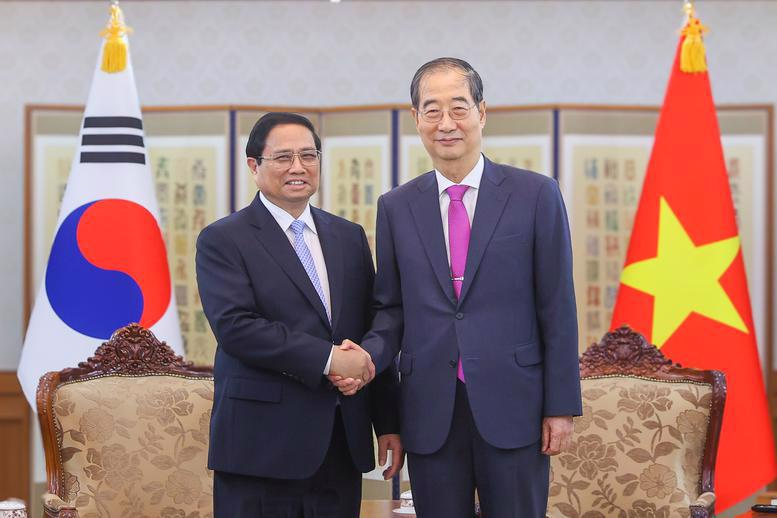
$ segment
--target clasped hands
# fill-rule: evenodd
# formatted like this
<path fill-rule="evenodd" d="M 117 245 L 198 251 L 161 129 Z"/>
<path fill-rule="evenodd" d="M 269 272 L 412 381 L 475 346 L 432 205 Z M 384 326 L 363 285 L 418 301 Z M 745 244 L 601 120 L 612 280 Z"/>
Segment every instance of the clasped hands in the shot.
<path fill-rule="evenodd" d="M 375 367 L 369 353 L 351 340 L 345 340 L 340 345 L 333 348 L 332 358 L 328 378 L 332 384 L 338 388 L 343 395 L 349 396 L 355 394 L 375 377 Z"/>

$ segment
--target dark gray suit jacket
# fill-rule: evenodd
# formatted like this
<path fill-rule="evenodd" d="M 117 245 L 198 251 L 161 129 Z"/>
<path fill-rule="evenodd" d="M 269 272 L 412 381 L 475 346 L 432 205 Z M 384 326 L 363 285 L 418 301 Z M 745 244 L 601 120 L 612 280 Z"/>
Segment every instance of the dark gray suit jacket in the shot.
<path fill-rule="evenodd" d="M 572 255 L 567 216 L 556 180 L 538 174 L 498 164 L 486 159 L 474 216 L 461 296 L 456 300 L 448 264 L 435 175 L 432 171 L 380 197 L 377 220 L 377 274 L 374 294 L 377 311 L 372 330 L 361 344 L 370 352 L 379 369 L 387 367 L 401 349 L 399 368 L 401 376 L 401 434 L 405 450 L 415 453 L 432 453 L 442 446 L 449 431 L 454 403 L 457 361 L 461 352 L 469 399 L 477 428 L 486 441 L 499 448 L 517 448 L 540 440 L 542 416 L 581 415 L 576 308 L 572 275 Z"/>
<path fill-rule="evenodd" d="M 372 257 L 362 227 L 315 208 L 311 208 L 327 268 L 333 320 L 331 326 L 324 307 L 289 240 L 257 195 L 251 205 L 206 227 L 198 237 L 196 261 L 198 283 L 203 307 L 218 343 L 214 367 L 215 397 L 211 421 L 209 469 L 254 476 L 294 479 L 309 478 L 322 463 L 329 446 L 339 393 L 322 374 L 333 344 L 349 339 L 359 343 L 370 325 L 372 315 L 370 305 L 374 275 Z M 396 371 L 387 370 L 354 396 L 341 398 L 341 409 L 350 452 L 356 467 L 364 473 L 374 468 L 372 425 L 378 435 L 398 432 Z"/>

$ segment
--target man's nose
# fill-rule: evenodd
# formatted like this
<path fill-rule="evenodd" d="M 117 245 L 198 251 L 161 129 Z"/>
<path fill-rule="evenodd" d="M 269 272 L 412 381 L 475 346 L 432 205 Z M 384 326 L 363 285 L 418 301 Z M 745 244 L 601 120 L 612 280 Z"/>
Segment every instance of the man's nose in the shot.
<path fill-rule="evenodd" d="M 292 156 L 292 162 L 289 169 L 290 172 L 305 172 L 305 169 L 303 165 L 300 157 L 297 153 Z"/>
<path fill-rule="evenodd" d="M 443 110 L 442 117 L 438 124 L 438 128 L 440 131 L 449 132 L 456 129 L 457 125 L 455 120 L 451 118 L 447 110 Z"/>

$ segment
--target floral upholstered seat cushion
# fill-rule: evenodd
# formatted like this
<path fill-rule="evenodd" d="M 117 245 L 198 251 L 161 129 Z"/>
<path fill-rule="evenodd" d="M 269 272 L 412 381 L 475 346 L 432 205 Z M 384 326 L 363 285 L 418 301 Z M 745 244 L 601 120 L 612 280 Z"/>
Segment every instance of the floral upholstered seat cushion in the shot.
<path fill-rule="evenodd" d="M 712 387 L 702 383 L 659 381 L 626 376 L 581 379 L 583 399 L 583 415 L 575 419 L 573 441 L 568 451 L 552 458 L 548 516 L 554 518 L 660 518 L 689 517 L 689 507 L 700 495 L 701 466 L 712 400 Z"/>
<path fill-rule="evenodd" d="M 210 417 L 213 395 L 213 380 L 203 378 L 198 379 L 166 375 L 143 376 L 109 376 L 62 384 L 54 394 L 53 407 L 60 453 L 64 470 L 65 501 L 78 509 L 80 518 L 136 518 L 150 516 L 166 518 L 212 518 L 212 473 L 206 469 Z"/>

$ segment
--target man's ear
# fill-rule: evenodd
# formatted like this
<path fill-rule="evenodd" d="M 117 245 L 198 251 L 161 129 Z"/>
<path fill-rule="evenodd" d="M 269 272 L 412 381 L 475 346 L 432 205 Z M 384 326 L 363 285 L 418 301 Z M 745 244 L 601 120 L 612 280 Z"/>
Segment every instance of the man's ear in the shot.
<path fill-rule="evenodd" d="M 258 163 L 256 159 L 252 157 L 247 157 L 247 163 L 248 167 L 252 173 L 252 174 L 256 172 L 255 171 L 256 167 L 258 167 Z"/>

